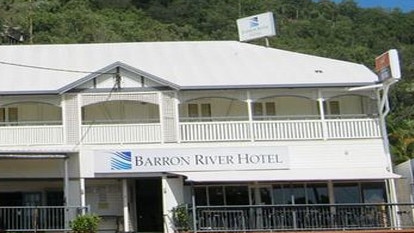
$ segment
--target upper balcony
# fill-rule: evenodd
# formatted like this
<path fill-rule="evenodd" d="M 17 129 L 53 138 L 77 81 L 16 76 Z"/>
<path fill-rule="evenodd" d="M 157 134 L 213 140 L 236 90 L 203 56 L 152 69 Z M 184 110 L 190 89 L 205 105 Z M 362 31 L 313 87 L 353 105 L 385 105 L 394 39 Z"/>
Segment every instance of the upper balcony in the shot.
<path fill-rule="evenodd" d="M 335 97 L 325 101 L 317 101 L 307 98 L 296 96 L 271 96 L 243 102 L 236 99 L 219 97 L 210 97 L 191 99 L 180 105 L 180 120 L 179 125 L 181 142 L 220 141 L 262 141 L 285 140 L 315 140 L 371 138 L 377 138 L 381 137 L 378 117 L 375 111 L 375 101 L 363 96 L 350 95 Z"/>
<path fill-rule="evenodd" d="M 238 93 L 218 92 L 194 92 L 170 97 L 167 102 L 164 94 L 158 92 L 141 94 L 114 94 L 112 99 L 100 99 L 92 94 L 87 95 L 91 98 L 83 104 L 77 105 L 71 111 L 67 106 L 61 108 L 59 104 L 52 104 L 39 101 L 33 102 L 16 102 L 0 107 L 0 145 L 8 146 L 29 145 L 54 145 L 67 144 L 67 137 L 73 136 L 70 130 L 79 130 L 75 139 L 78 144 L 122 144 L 175 142 L 179 143 L 196 142 L 263 141 L 302 140 L 359 139 L 381 137 L 379 122 L 376 112 L 376 101 L 367 96 L 359 95 L 332 95 L 325 98 L 314 98 L 304 95 L 290 95 L 286 93 L 273 94 L 269 90 L 246 95 Z M 68 124 L 68 118 L 78 119 Z"/>
<path fill-rule="evenodd" d="M 21 102 L 7 104 L 0 107 L 0 145 L 8 146 L 23 145 L 41 145 L 64 144 L 64 129 L 62 121 L 62 112 L 60 107 L 53 104 L 41 102 L 29 102 L 25 101 Z"/>

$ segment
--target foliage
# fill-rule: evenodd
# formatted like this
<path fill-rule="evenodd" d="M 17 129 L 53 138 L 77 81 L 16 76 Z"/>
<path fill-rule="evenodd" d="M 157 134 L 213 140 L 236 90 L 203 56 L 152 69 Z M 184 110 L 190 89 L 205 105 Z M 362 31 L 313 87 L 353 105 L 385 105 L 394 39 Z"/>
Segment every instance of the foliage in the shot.
<path fill-rule="evenodd" d="M 92 214 L 87 214 L 83 215 L 80 215 L 75 218 L 70 224 L 70 226 L 73 232 L 78 233 L 94 233 L 98 231 L 98 227 L 100 220 L 101 220 L 99 216 Z"/>
<path fill-rule="evenodd" d="M 414 131 L 409 120 L 414 118 L 413 100 L 414 96 L 414 12 L 403 12 L 399 9 L 359 8 L 356 0 L 344 0 L 340 2 L 328 0 L 203 0 L 56 0 L 0 0 L 0 22 L 3 26 L 19 30 L 27 37 L 23 43 L 88 43 L 113 42 L 158 41 L 199 40 L 239 40 L 235 19 L 255 14 L 270 11 L 274 13 L 277 26 L 277 36 L 269 39 L 271 47 L 361 63 L 374 70 L 374 58 L 392 47 L 399 51 L 402 64 L 403 81 L 394 86 L 391 95 L 391 115 L 388 120 L 393 153 L 395 162 L 414 157 L 396 144 L 396 135 L 405 130 Z M 263 40 L 257 40 L 249 43 L 265 45 Z"/>
<path fill-rule="evenodd" d="M 188 209 L 186 205 L 180 205 L 172 209 L 172 216 L 174 227 L 179 231 L 188 231 L 190 228 L 190 217 L 188 213 Z"/>

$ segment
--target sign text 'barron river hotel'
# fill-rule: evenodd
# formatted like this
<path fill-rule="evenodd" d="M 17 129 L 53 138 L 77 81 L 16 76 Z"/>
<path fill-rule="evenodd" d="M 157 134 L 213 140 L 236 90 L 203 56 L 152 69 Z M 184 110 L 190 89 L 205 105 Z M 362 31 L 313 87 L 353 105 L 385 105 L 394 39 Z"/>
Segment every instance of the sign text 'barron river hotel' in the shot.
<path fill-rule="evenodd" d="M 173 148 L 165 149 L 145 149 L 123 150 L 98 150 L 94 151 L 96 173 L 136 172 L 164 172 L 193 171 L 236 170 L 267 169 L 289 169 L 289 156 L 287 147 L 233 147 L 226 148 L 199 148 L 177 149 Z"/>

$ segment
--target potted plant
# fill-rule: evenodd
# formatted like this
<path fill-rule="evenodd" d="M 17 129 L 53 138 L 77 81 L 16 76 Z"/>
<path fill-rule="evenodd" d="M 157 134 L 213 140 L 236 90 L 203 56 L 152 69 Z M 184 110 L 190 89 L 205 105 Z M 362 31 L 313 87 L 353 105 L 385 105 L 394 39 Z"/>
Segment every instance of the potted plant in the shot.
<path fill-rule="evenodd" d="M 100 221 L 100 217 L 94 214 L 83 214 L 85 215 L 80 215 L 75 218 L 70 224 L 71 230 L 75 233 L 96 233 L 98 230 L 98 226 Z"/>
<path fill-rule="evenodd" d="M 174 227 L 178 232 L 185 232 L 189 231 L 190 227 L 190 217 L 188 211 L 187 205 L 180 205 L 172 209 L 172 216 Z"/>

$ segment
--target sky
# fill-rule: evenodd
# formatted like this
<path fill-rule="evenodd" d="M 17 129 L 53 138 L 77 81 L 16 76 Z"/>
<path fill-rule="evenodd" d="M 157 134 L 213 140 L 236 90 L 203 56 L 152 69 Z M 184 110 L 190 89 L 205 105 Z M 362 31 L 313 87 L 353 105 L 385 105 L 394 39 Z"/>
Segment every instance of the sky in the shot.
<path fill-rule="evenodd" d="M 403 11 L 405 12 L 414 11 L 414 0 L 354 0 L 358 5 L 360 7 L 364 7 L 362 8 L 369 7 L 381 7 L 387 9 L 399 8 Z M 341 2 L 343 0 L 334 0 L 337 2 Z"/>

